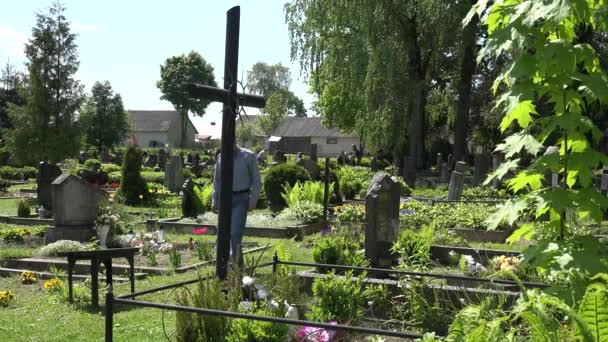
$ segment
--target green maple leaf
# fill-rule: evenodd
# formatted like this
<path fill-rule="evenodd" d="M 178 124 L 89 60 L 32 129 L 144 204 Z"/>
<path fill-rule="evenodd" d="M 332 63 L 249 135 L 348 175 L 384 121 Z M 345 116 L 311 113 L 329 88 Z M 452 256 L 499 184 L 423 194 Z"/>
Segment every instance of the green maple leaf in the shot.
<path fill-rule="evenodd" d="M 608 207 L 608 199 L 599 192 L 591 187 L 589 187 L 582 190 L 578 193 L 578 198 L 579 218 L 582 219 L 589 217 L 598 223 L 602 221 L 603 217 L 603 209 Z"/>
<path fill-rule="evenodd" d="M 521 172 L 507 182 L 509 189 L 513 190 L 514 193 L 517 193 L 528 186 L 533 190 L 537 190 L 542 187 L 542 183 L 545 178 L 543 174 L 535 173 Z"/>
<path fill-rule="evenodd" d="M 494 179 L 501 179 L 509 172 L 517 168 L 520 160 L 519 158 L 516 159 L 508 160 L 502 163 L 494 172 L 490 173 L 488 177 L 486 179 L 483 184 L 487 185 Z"/>
<path fill-rule="evenodd" d="M 493 214 L 489 215 L 485 222 L 488 226 L 488 230 L 493 230 L 505 222 L 509 225 L 513 225 L 521 215 L 523 211 L 527 208 L 527 203 L 525 199 L 521 199 L 519 200 L 509 200 L 500 205 L 497 206 L 497 210 Z"/>
<path fill-rule="evenodd" d="M 527 151 L 533 155 L 537 154 L 543 146 L 540 142 L 539 142 L 531 135 L 524 131 L 523 131 L 513 134 L 506 138 L 504 143 L 497 145 L 496 151 L 500 151 L 505 154 L 505 158 L 509 159 L 514 155 L 518 153 L 523 149 L 527 150 Z"/>
<path fill-rule="evenodd" d="M 513 121 L 517 120 L 519 126 L 523 128 L 527 128 L 529 124 L 532 119 L 531 114 L 537 114 L 535 106 L 531 100 L 525 100 L 518 103 L 518 99 L 512 97 L 511 102 L 507 110 L 507 114 L 505 115 L 501 123 L 500 128 L 502 133 L 510 126 Z"/>

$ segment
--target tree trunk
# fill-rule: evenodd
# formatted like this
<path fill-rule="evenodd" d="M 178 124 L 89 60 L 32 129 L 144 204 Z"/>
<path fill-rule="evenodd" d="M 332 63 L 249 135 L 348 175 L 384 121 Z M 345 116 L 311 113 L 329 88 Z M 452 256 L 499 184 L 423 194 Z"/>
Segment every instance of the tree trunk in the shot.
<path fill-rule="evenodd" d="M 476 15 L 463 30 L 462 45 L 463 50 L 461 63 L 460 80 L 458 91 L 458 100 L 455 124 L 454 125 L 454 134 L 453 159 L 455 162 L 464 160 L 467 146 L 467 130 L 471 96 L 472 78 L 476 66 L 475 57 L 475 42 L 478 19 Z"/>
<path fill-rule="evenodd" d="M 180 147 L 184 147 L 182 148 L 188 147 L 187 144 L 187 132 L 188 116 L 188 112 L 187 110 L 183 110 L 180 112 L 181 116 L 181 130 Z"/>
<path fill-rule="evenodd" d="M 408 63 L 409 73 L 409 77 L 412 87 L 409 92 L 410 99 L 409 103 L 410 119 L 408 129 L 408 138 L 409 156 L 414 157 L 416 161 L 416 168 L 420 169 L 424 167 L 425 155 L 425 120 L 426 92 L 425 76 L 423 70 L 420 47 L 415 43 L 410 45 L 410 59 Z"/>

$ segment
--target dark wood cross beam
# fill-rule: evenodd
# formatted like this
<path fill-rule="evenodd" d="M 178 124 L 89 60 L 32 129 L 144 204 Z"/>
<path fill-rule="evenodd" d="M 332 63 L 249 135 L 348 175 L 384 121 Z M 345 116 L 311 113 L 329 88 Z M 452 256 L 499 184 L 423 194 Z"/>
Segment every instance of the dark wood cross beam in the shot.
<path fill-rule="evenodd" d="M 261 108 L 265 106 L 265 98 L 260 96 L 237 93 L 237 79 L 240 20 L 240 7 L 236 5 L 227 12 L 226 40 L 225 51 L 224 82 L 223 89 L 195 84 L 190 84 L 188 88 L 190 96 L 197 98 L 201 98 L 224 103 L 223 113 L 221 151 L 221 170 L 217 242 L 216 275 L 222 279 L 226 279 L 230 248 L 230 234 L 231 220 L 233 171 L 234 163 L 235 123 L 237 112 L 237 105 Z"/>

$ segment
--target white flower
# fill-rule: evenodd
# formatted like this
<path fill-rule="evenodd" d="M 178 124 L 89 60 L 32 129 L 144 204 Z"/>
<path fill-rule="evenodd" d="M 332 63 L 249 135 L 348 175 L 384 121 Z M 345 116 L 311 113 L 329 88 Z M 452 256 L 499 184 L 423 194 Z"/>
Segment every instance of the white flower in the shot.
<path fill-rule="evenodd" d="M 448 254 L 450 257 L 454 257 L 456 254 L 454 251 L 450 250 Z"/>
<path fill-rule="evenodd" d="M 368 306 L 372 306 L 373 305 L 373 301 L 369 301 L 367 302 Z"/>
<path fill-rule="evenodd" d="M 244 286 L 250 286 L 254 284 L 255 279 L 249 276 L 244 276 L 242 280 Z"/>
<path fill-rule="evenodd" d="M 287 307 L 287 309 L 285 317 L 287 318 L 296 320 L 299 319 L 299 314 L 297 308 L 288 304 L 287 301 L 284 301 L 284 303 Z"/>
<path fill-rule="evenodd" d="M 146 240 L 150 240 L 153 239 L 153 235 L 151 233 L 148 233 L 144 234 L 143 238 Z"/>
<path fill-rule="evenodd" d="M 239 309 L 243 311 L 247 311 L 248 310 L 252 307 L 253 303 L 249 301 L 241 301 L 238 306 L 239 306 Z"/>
<path fill-rule="evenodd" d="M 279 303 L 274 300 L 270 300 L 268 304 L 269 308 L 270 309 L 275 308 L 275 309 L 279 308 Z"/>
<path fill-rule="evenodd" d="M 475 264 L 474 258 L 470 255 L 464 255 L 465 261 L 466 259 L 467 264 L 472 265 L 470 264 Z"/>
<path fill-rule="evenodd" d="M 266 300 L 267 299 L 269 294 L 268 293 L 267 291 L 262 289 L 262 290 L 257 291 L 257 297 L 262 300 Z"/>

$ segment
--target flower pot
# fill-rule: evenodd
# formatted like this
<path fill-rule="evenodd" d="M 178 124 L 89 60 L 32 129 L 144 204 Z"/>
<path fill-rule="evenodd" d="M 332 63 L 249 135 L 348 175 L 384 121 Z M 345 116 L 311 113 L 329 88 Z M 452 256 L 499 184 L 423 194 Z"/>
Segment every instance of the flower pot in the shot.
<path fill-rule="evenodd" d="M 106 245 L 108 236 L 110 231 L 110 226 L 108 225 L 103 225 L 99 226 L 96 226 L 96 228 L 98 239 L 100 243 L 101 247 L 107 247 Z"/>

